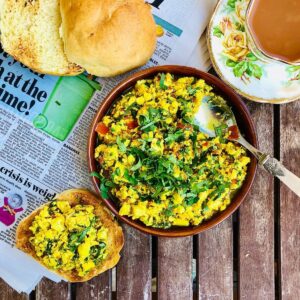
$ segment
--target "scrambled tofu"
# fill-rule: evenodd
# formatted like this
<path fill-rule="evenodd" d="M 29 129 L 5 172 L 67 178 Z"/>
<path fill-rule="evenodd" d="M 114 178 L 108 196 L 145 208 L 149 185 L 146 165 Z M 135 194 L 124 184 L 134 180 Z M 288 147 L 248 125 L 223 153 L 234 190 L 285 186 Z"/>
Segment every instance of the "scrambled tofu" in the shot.
<path fill-rule="evenodd" d="M 184 226 L 197 225 L 213 216 L 216 212 L 224 210 L 230 203 L 233 193 L 242 185 L 247 173 L 247 164 L 251 161 L 244 148 L 227 140 L 225 136 L 219 134 L 214 138 L 210 138 L 199 130 L 198 126 L 194 122 L 194 117 L 204 96 L 219 97 L 212 92 L 212 87 L 206 84 L 204 80 L 191 77 L 185 77 L 177 78 L 170 74 L 159 74 L 154 79 L 142 80 L 138 81 L 135 86 L 118 100 L 110 112 L 97 126 L 99 144 L 95 151 L 95 157 L 100 164 L 101 190 L 103 198 L 111 197 L 118 198 L 120 207 L 119 213 L 141 221 L 148 226 L 163 228 L 174 226 Z"/>
<path fill-rule="evenodd" d="M 90 205 L 78 205 L 71 207 L 68 201 L 60 201 L 52 201 L 49 205 L 45 206 L 35 218 L 30 228 L 32 235 L 30 238 L 30 242 L 34 249 L 36 254 L 49 269 L 67 271 L 71 271 L 75 270 L 80 277 L 84 276 L 98 265 L 107 255 L 107 251 L 106 247 L 108 230 L 102 226 L 94 213 L 94 207 Z"/>

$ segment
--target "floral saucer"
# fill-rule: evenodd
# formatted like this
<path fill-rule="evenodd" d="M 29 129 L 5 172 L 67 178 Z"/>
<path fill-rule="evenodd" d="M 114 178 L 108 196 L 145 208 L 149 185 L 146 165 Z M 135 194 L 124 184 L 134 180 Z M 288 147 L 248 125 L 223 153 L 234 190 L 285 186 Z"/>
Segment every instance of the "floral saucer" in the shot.
<path fill-rule="evenodd" d="M 270 63 L 259 59 L 249 50 L 247 37 L 245 31 L 245 17 L 247 6 L 250 0 L 220 0 L 216 8 L 208 28 L 207 38 L 209 51 L 213 66 L 220 77 L 229 85 L 244 97 L 254 101 L 279 104 L 294 101 L 300 99 L 300 66 L 290 66 L 284 63 L 275 61 Z"/>

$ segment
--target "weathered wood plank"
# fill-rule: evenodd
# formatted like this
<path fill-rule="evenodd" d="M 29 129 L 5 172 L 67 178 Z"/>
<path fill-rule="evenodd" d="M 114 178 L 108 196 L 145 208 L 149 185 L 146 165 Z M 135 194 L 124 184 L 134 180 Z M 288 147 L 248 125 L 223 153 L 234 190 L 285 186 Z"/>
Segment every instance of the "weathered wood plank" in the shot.
<path fill-rule="evenodd" d="M 299 299 L 300 295 L 300 199 L 283 184 L 282 183 L 280 191 L 280 221 L 281 253 L 281 280 L 282 300 L 290 300 Z M 286 167 L 300 177 L 300 120 L 299 116 L 300 108 L 300 101 L 281 106 L 281 119 L 280 123 L 281 143 L 281 160 Z"/>
<path fill-rule="evenodd" d="M 232 218 L 229 218 L 218 226 L 198 235 L 197 271 L 198 299 L 207 300 L 211 299 L 218 300 L 229 300 L 233 299 L 233 258 L 232 235 Z"/>
<path fill-rule="evenodd" d="M 151 237 L 140 232 L 126 225 L 123 226 L 125 237 L 125 244 L 121 255 L 122 257 L 117 267 L 117 300 L 129 300 L 142 299 L 144 300 L 151 299 L 151 248 Z"/>
<path fill-rule="evenodd" d="M 56 283 L 52 281 L 47 279 L 43 279 L 39 284 L 36 289 L 36 300 L 55 300 L 67 300 L 71 299 L 71 285 L 65 282 Z"/>
<path fill-rule="evenodd" d="M 83 299 L 88 300 L 110 300 L 111 298 L 111 271 L 106 271 L 105 273 L 101 274 L 98 276 L 87 282 L 81 283 L 79 283 L 75 285 L 75 293 L 76 299 L 81 300 Z"/>
<path fill-rule="evenodd" d="M 239 261 L 240 272 L 239 273 L 239 285 L 240 299 L 254 300 L 261 299 L 274 299 L 275 295 L 274 272 L 274 224 L 273 177 L 263 170 L 259 168 L 250 194 L 240 208 L 240 238 Z M 249 107 L 255 123 L 257 131 L 259 143 L 259 147 L 261 150 L 271 154 L 273 153 L 273 105 L 250 103 Z"/>
<path fill-rule="evenodd" d="M 29 298 L 29 296 L 25 294 L 19 294 L 13 289 L 9 286 L 1 279 L 0 280 L 0 299 L 3 300 L 28 300 Z"/>
<path fill-rule="evenodd" d="M 192 283 L 192 251 L 193 248 L 191 236 L 186 238 L 178 238 L 174 239 L 170 238 L 158 238 L 158 272 L 157 276 L 158 282 L 157 289 L 158 295 L 158 299 L 163 300 L 188 300 L 193 298 Z"/>

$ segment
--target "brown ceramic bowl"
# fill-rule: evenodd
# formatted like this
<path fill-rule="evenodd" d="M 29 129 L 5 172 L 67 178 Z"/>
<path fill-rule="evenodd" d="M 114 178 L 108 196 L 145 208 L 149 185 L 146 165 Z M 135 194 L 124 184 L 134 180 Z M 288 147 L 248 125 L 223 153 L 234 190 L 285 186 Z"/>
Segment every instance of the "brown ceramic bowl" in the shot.
<path fill-rule="evenodd" d="M 135 73 L 123 81 L 115 88 L 111 92 L 104 100 L 101 105 L 92 124 L 88 144 L 88 151 L 89 171 L 93 172 L 98 170 L 98 163 L 94 158 L 94 149 L 96 148 L 97 136 L 95 129 L 97 124 L 108 111 L 114 102 L 125 91 L 129 88 L 135 85 L 138 80 L 149 78 L 153 78 L 157 73 L 166 72 L 179 76 L 193 76 L 197 78 L 203 79 L 214 88 L 214 92 L 222 96 L 229 104 L 235 114 L 239 128 L 248 141 L 253 145 L 257 147 L 257 138 L 254 125 L 249 112 L 246 106 L 241 99 L 231 88 L 227 86 L 219 79 L 209 74 L 190 67 L 176 66 L 158 66 Z M 197 226 L 183 227 L 172 227 L 168 229 L 160 229 L 148 227 L 141 222 L 126 216 L 120 216 L 118 212 L 118 208 L 116 203 L 109 199 L 102 199 L 100 195 L 99 181 L 96 177 L 92 177 L 93 184 L 100 197 L 105 204 L 120 220 L 141 231 L 152 235 L 170 237 L 182 237 L 197 234 L 209 229 L 218 224 L 230 216 L 242 203 L 249 191 L 253 182 L 255 176 L 257 165 L 257 160 L 251 155 L 251 162 L 248 167 L 248 173 L 243 185 L 234 196 L 230 205 L 223 211 L 218 213 L 208 220 Z"/>

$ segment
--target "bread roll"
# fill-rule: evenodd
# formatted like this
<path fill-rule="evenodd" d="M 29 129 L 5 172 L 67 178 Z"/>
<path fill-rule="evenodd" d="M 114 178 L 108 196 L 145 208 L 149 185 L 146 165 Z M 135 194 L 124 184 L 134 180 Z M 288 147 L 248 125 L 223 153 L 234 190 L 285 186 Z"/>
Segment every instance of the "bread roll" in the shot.
<path fill-rule="evenodd" d="M 81 73 L 84 69 L 74 64 L 69 62 L 64 52 L 63 43 L 59 33 L 59 29 L 61 25 L 61 19 L 59 5 L 59 0 L 0 0 L 1 7 L 0 12 L 1 41 L 3 49 L 17 60 L 32 69 L 41 73 L 57 75 L 75 75 Z"/>
<path fill-rule="evenodd" d="M 142 65 L 146 63 L 152 55 L 155 49 L 156 39 L 156 28 L 154 20 L 151 13 L 150 5 L 146 4 L 142 0 L 61 0 L 62 32 L 65 48 L 65 52 L 69 60 L 83 67 L 90 73 L 98 76 L 105 77 L 117 75 Z"/>
<path fill-rule="evenodd" d="M 90 192 L 82 189 L 72 189 L 63 192 L 56 196 L 55 200 L 60 201 L 64 200 L 69 202 L 70 206 L 73 207 L 78 204 L 85 205 L 91 205 L 95 208 L 94 213 L 100 220 L 103 226 L 108 229 L 107 249 L 108 253 L 107 257 L 98 265 L 83 277 L 78 276 L 75 270 L 65 271 L 58 269 L 52 271 L 63 277 L 70 282 L 84 282 L 115 266 L 118 262 L 120 258 L 120 252 L 124 244 L 124 238 L 122 229 L 114 219 L 109 211 L 101 204 L 99 199 Z M 41 257 L 38 257 L 30 241 L 30 237 L 32 236 L 32 232 L 30 228 L 36 216 L 39 215 L 42 209 L 50 203 L 46 203 L 45 205 L 39 208 L 26 218 L 21 221 L 17 229 L 16 238 L 16 247 L 32 257 L 47 268 L 47 266 L 43 264 Z"/>

